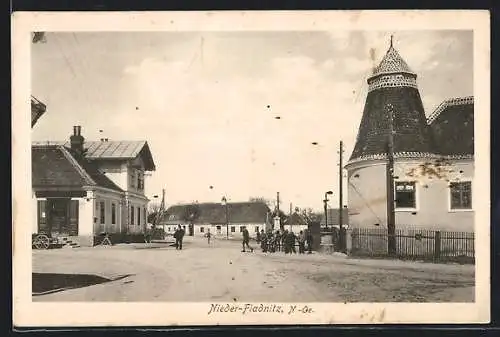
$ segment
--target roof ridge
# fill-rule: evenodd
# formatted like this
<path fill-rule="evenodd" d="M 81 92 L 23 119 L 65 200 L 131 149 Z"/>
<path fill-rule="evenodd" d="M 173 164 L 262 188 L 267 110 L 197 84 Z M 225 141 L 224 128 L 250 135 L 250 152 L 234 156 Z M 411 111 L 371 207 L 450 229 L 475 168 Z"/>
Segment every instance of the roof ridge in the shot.
<path fill-rule="evenodd" d="M 437 107 L 429 116 L 427 119 L 427 124 L 430 124 L 435 121 L 444 110 L 449 107 L 452 106 L 471 104 L 474 104 L 474 97 L 475 96 L 472 95 L 468 96 L 463 96 L 459 97 L 449 98 L 441 102 Z"/>
<path fill-rule="evenodd" d="M 56 146 L 61 150 L 63 154 L 68 160 L 83 177 L 88 184 L 91 185 L 97 185 L 96 183 L 86 171 L 78 162 L 73 156 L 64 146 L 60 145 Z"/>

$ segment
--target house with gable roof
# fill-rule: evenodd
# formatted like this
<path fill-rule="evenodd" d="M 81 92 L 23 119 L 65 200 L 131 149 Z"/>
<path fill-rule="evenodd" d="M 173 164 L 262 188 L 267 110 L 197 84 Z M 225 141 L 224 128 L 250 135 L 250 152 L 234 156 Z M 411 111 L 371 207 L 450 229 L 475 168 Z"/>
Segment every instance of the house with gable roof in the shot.
<path fill-rule="evenodd" d="M 69 141 L 49 142 L 32 142 L 32 187 L 34 210 L 33 233 L 46 233 L 54 237 L 61 237 L 84 246 L 93 246 L 96 237 L 103 233 L 118 234 L 142 234 L 146 228 L 148 199 L 145 195 L 145 173 L 156 169 L 147 141 L 109 141 L 105 139 L 98 141 L 86 141 L 82 135 L 80 126 L 75 126 Z"/>
<path fill-rule="evenodd" d="M 225 206 L 220 203 L 204 203 L 171 205 L 165 212 L 159 222 L 159 226 L 168 234 L 172 234 L 179 225 L 185 229 L 186 235 L 195 236 L 204 236 L 208 231 L 216 237 L 223 237 L 238 238 L 242 237 L 243 228 L 247 228 L 251 237 L 256 237 L 257 231 L 266 230 L 271 227 L 271 211 L 265 202 L 233 202 L 229 203 Z M 196 216 L 190 220 L 188 214 L 196 207 Z"/>
<path fill-rule="evenodd" d="M 391 38 L 390 47 L 367 81 L 368 91 L 355 145 L 349 161 L 345 167 L 348 174 L 348 196 L 349 224 L 351 228 L 372 228 L 376 226 L 387 227 L 388 164 L 389 138 L 392 144 L 394 163 L 393 180 L 396 229 L 423 228 L 423 229 L 474 232 L 474 100 L 472 96 L 447 99 L 427 118 L 423 106 L 417 83 L 417 75 L 408 65 L 393 46 Z"/>

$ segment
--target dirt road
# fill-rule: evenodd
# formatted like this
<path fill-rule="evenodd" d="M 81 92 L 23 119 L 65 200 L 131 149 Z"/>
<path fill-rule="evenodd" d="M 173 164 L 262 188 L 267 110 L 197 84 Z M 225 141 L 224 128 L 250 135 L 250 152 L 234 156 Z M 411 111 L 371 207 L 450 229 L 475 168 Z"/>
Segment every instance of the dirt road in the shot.
<path fill-rule="evenodd" d="M 164 244 L 135 244 L 104 247 L 33 251 L 33 301 L 172 301 L 195 302 L 203 301 L 302 302 L 470 302 L 474 300 L 474 267 L 469 265 L 438 265 L 397 261 L 375 260 L 352 260 L 344 257 L 318 254 L 286 256 L 280 253 L 264 254 L 258 249 L 253 253 L 242 253 L 239 242 L 215 241 L 209 246 L 205 240 L 188 238 L 182 251 Z"/>

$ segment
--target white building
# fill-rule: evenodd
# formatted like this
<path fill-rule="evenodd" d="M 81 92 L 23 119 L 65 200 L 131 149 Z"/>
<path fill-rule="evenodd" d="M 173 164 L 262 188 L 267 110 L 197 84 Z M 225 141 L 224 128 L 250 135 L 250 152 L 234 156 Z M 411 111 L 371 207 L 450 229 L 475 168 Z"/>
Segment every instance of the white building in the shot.
<path fill-rule="evenodd" d="M 89 246 L 93 245 L 96 237 L 103 233 L 110 233 L 117 240 L 121 240 L 124 236 L 143 233 L 146 226 L 148 198 L 144 195 L 145 185 L 145 172 L 156 170 L 147 141 L 110 141 L 106 140 L 86 142 L 81 134 L 81 126 L 75 126 L 69 142 L 33 142 L 32 147 L 32 181 L 34 209 L 33 233 L 47 233 L 54 237 L 64 237 L 81 245 Z"/>
<path fill-rule="evenodd" d="M 204 203 L 181 205 L 174 205 L 168 208 L 159 223 L 159 227 L 164 229 L 167 234 L 172 234 L 178 225 L 181 225 L 185 230 L 186 235 L 193 236 L 204 236 L 208 231 L 216 237 L 242 238 L 243 228 L 246 227 L 251 237 L 255 237 L 258 231 L 265 230 L 271 226 L 271 219 L 270 210 L 266 204 L 262 202 L 237 202 L 224 205 L 217 203 Z"/>
<path fill-rule="evenodd" d="M 394 48 L 391 41 L 391 46 L 379 65 L 368 79 L 368 93 L 358 133 L 356 144 L 346 168 L 348 172 L 348 193 L 349 223 L 351 227 L 373 228 L 377 226 L 383 227 L 387 226 L 388 164 L 389 142 L 392 129 L 394 161 L 394 187 L 395 223 L 397 229 L 420 229 L 474 232 L 474 102 L 473 97 L 464 97 L 445 100 L 427 119 L 425 114 L 416 80 L 418 76 L 410 68 Z"/>

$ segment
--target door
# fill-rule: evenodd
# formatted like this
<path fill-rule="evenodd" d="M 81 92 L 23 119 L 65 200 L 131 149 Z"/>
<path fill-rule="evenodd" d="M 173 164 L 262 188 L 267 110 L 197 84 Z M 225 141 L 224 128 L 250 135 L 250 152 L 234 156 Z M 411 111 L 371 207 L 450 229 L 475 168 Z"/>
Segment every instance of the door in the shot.
<path fill-rule="evenodd" d="M 69 235 L 68 227 L 69 223 L 69 215 L 68 217 L 69 209 L 69 199 L 59 198 L 55 199 L 48 199 L 49 217 L 49 230 L 52 236 Z"/>

